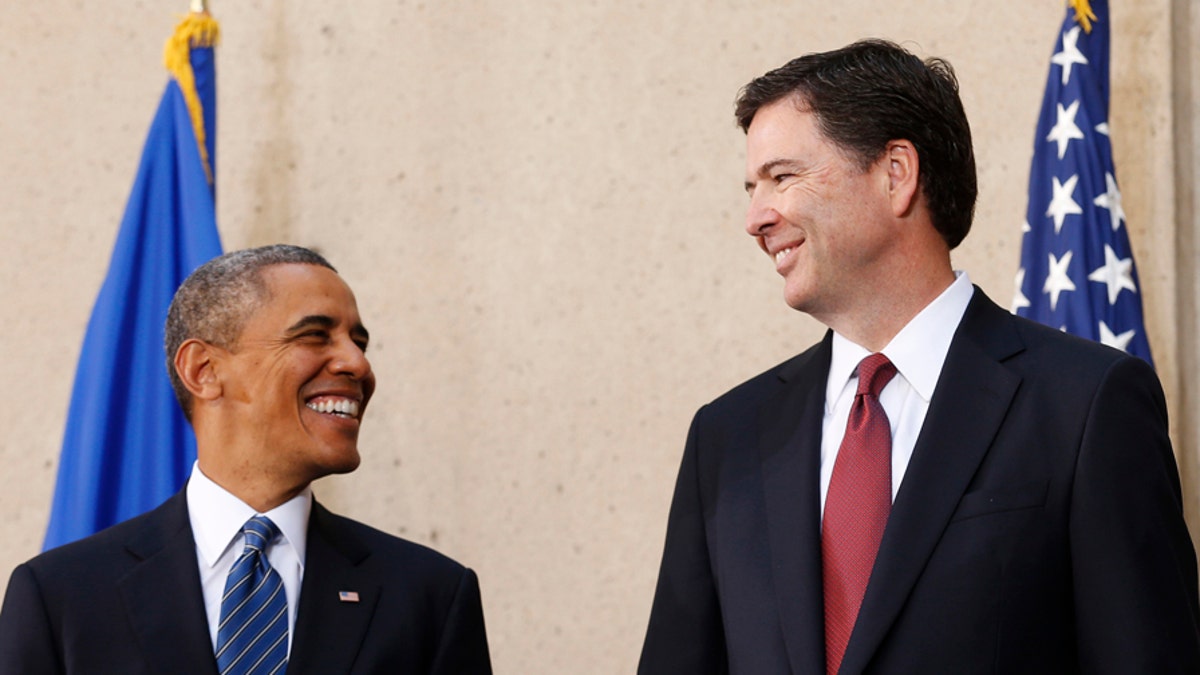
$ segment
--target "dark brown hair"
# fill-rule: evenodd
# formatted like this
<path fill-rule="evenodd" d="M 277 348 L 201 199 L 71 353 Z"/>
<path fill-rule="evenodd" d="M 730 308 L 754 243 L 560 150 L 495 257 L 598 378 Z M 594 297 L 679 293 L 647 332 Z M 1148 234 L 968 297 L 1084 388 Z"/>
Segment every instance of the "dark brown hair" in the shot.
<path fill-rule="evenodd" d="M 921 189 L 930 210 L 932 223 L 951 249 L 960 244 L 970 230 L 978 189 L 970 129 L 959 95 L 959 85 L 950 64 L 936 57 L 923 61 L 892 42 L 870 38 L 837 50 L 802 56 L 749 82 L 739 93 L 735 114 L 738 124 L 746 132 L 759 108 L 792 97 L 799 110 L 812 113 L 822 134 L 865 170 L 881 157 L 890 141 L 902 139 L 912 142 L 918 154 Z"/>

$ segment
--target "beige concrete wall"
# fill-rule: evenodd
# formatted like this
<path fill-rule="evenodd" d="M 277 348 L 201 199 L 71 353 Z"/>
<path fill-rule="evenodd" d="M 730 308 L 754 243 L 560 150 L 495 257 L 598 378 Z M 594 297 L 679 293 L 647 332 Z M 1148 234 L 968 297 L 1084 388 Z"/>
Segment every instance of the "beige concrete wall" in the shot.
<path fill-rule="evenodd" d="M 754 3 L 736 1 L 586 2 L 519 0 L 444 3 L 286 0 L 213 1 L 225 35 L 219 54 L 219 219 L 227 249 L 285 240 L 318 248 L 343 270 L 371 330 L 379 388 L 363 432 L 364 465 L 356 474 L 321 481 L 317 496 L 335 509 L 451 554 L 479 571 L 498 673 L 620 673 L 634 668 L 651 599 L 671 489 L 688 422 L 697 405 L 815 341 L 822 327 L 784 307 L 777 275 L 743 231 L 743 139 L 730 118 L 735 91 L 750 78 L 803 52 L 833 48 L 863 36 L 886 36 L 955 64 L 976 137 L 981 191 L 976 227 L 954 261 L 1002 305 L 1012 297 L 1032 135 L 1061 7 L 1059 2 L 973 3 L 957 0 Z M 185 0 L 108 4 L 47 1 L 0 4 L 0 311 L 0 379 L 10 386 L 0 421 L 0 574 L 37 552 L 44 529 L 75 360 L 161 86 L 160 49 Z M 1180 365 L 1196 374 L 1193 255 L 1176 244 L 1196 227 L 1177 151 L 1180 48 L 1194 56 L 1195 31 L 1170 30 L 1186 0 L 1153 0 L 1114 7 L 1112 137 L 1156 355 L 1176 420 L 1186 419 Z M 1195 431 L 1185 425 L 1184 452 L 1195 453 Z"/>

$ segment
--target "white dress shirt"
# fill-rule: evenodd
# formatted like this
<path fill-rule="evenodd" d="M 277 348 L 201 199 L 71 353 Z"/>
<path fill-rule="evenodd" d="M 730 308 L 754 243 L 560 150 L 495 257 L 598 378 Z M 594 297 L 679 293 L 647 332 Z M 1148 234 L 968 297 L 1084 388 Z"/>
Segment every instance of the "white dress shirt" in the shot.
<path fill-rule="evenodd" d="M 297 496 L 264 514 L 260 514 L 203 474 L 196 462 L 186 487 L 186 495 L 189 517 L 195 541 L 197 557 L 207 619 L 214 652 L 216 648 L 221 601 L 229 571 L 244 549 L 243 525 L 254 515 L 265 515 L 279 528 L 281 535 L 268 548 L 268 560 L 281 578 L 286 594 L 288 606 L 289 654 L 292 641 L 304 568 L 307 528 L 312 502 L 312 491 L 307 487 Z"/>
<path fill-rule="evenodd" d="M 950 344 L 972 296 L 974 289 L 966 273 L 958 271 L 954 282 L 910 321 L 881 351 L 897 367 L 897 374 L 880 393 L 879 400 L 888 417 L 892 434 L 892 500 L 896 496 L 910 460 L 946 358 Z M 832 341 L 832 358 L 827 383 L 822 435 L 820 489 L 822 515 L 834 466 L 858 386 L 857 365 L 871 352 L 835 332 Z"/>

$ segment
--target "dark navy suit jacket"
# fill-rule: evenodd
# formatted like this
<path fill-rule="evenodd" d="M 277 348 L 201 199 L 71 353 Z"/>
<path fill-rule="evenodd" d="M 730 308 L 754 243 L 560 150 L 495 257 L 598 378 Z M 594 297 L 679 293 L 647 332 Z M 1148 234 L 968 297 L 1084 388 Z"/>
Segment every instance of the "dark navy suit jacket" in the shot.
<path fill-rule="evenodd" d="M 1165 400 L 1153 370 L 1141 360 L 1010 315 L 976 291 L 954 338 L 887 526 L 840 673 L 1013 673 L 1200 673 L 1200 614 L 1195 553 L 1182 516 L 1180 481 L 1167 433 Z M 725 394 L 698 412 L 691 427 L 671 508 L 661 570 L 639 669 L 643 675 L 738 673 L 752 675 L 825 673 L 820 542 L 819 477 L 821 427 L 832 340 L 825 341 Z"/>
<path fill-rule="evenodd" d="M 95 673 L 197 675 L 217 675 L 200 586 L 195 545 L 182 490 L 155 510 L 80 541 L 47 552 L 18 567 L 12 574 L 0 613 L 0 671 L 3 675 L 82 674 Z M 370 673 L 487 674 L 491 671 L 477 578 L 471 570 L 432 550 L 338 516 L 314 502 L 310 518 L 306 558 L 288 675 Z M 357 592 L 359 602 L 341 602 L 339 591 Z"/>

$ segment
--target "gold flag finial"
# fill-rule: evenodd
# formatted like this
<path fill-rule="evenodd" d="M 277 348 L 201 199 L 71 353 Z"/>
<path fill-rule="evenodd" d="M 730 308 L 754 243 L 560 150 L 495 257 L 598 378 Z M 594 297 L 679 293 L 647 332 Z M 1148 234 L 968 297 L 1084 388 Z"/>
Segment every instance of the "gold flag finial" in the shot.
<path fill-rule="evenodd" d="M 206 13 L 208 12 L 206 0 L 191 0 L 190 7 L 190 11 L 194 13 Z"/>
<path fill-rule="evenodd" d="M 1075 10 L 1075 21 L 1081 25 L 1086 33 L 1090 34 L 1092 27 L 1092 22 L 1097 20 L 1097 17 L 1091 8 L 1089 0 L 1068 0 L 1068 5 Z"/>

